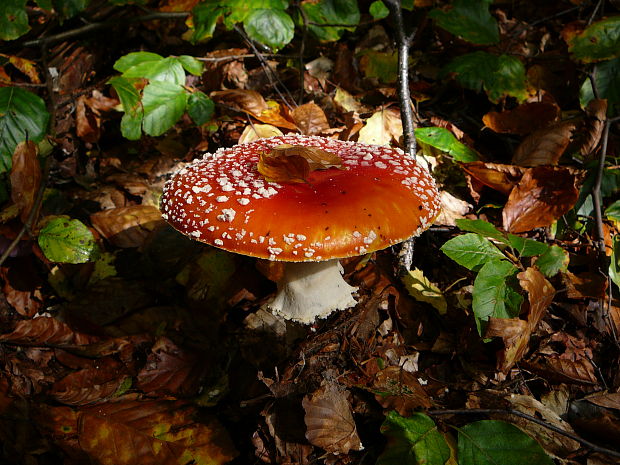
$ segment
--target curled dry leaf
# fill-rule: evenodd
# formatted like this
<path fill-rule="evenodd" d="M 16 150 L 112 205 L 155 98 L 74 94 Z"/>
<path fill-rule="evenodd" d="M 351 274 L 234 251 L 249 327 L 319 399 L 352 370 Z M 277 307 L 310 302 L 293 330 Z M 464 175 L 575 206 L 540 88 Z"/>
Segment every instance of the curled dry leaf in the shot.
<path fill-rule="evenodd" d="M 119 104 L 119 100 L 107 97 L 97 90 L 94 90 L 91 96 L 81 95 L 78 99 L 76 105 L 76 121 L 77 135 L 84 141 L 93 143 L 99 140 L 101 133 L 101 112 L 111 110 Z"/>
<path fill-rule="evenodd" d="M 535 131 L 525 138 L 517 148 L 513 154 L 512 163 L 516 165 L 525 166 L 556 165 L 564 152 L 571 142 L 573 135 L 580 123 L 576 120 L 560 122 L 546 128 L 540 129 Z"/>
<path fill-rule="evenodd" d="M 0 341 L 16 344 L 42 346 L 48 345 L 57 346 L 82 345 L 97 342 L 100 338 L 75 331 L 69 325 L 51 317 L 41 317 L 30 320 L 24 320 L 18 322 L 12 332 L 0 335 Z"/>
<path fill-rule="evenodd" d="M 560 114 L 560 109 L 555 103 L 549 102 L 532 102 L 519 105 L 513 109 L 500 112 L 491 111 L 483 116 L 483 122 L 485 126 L 498 133 L 509 133 L 521 135 L 525 135 L 541 128 L 543 128 L 556 121 Z"/>
<path fill-rule="evenodd" d="M 482 184 L 487 186 L 508 196 L 512 190 L 520 181 L 526 169 L 522 167 L 512 165 L 488 163 L 477 161 L 476 162 L 462 163 L 461 165 L 466 173 Z"/>
<path fill-rule="evenodd" d="M 40 186 L 42 176 L 40 164 L 37 156 L 38 152 L 36 144 L 30 140 L 17 145 L 12 158 L 12 165 L 10 174 L 11 192 L 11 198 L 14 203 L 19 208 L 21 221 L 25 223 L 35 203 L 35 198 Z"/>
<path fill-rule="evenodd" d="M 291 113 L 293 120 L 298 128 L 301 130 L 302 134 L 311 135 L 319 134 L 331 128 L 324 112 L 319 106 L 312 102 L 311 102 L 295 107 Z"/>
<path fill-rule="evenodd" d="M 240 111 L 247 112 L 258 118 L 263 112 L 269 108 L 266 102 L 260 93 L 252 90 L 233 89 L 231 90 L 215 91 L 210 94 L 210 97 L 217 102 L 234 108 Z"/>
<path fill-rule="evenodd" d="M 595 99 L 589 102 L 585 110 L 586 116 L 580 135 L 583 139 L 580 145 L 580 153 L 584 156 L 586 156 L 593 152 L 600 140 L 606 119 L 607 105 L 607 100 L 599 99 Z"/>
<path fill-rule="evenodd" d="M 269 124 L 252 124 L 246 126 L 239 139 L 238 142 L 240 144 L 252 142 L 259 139 L 272 137 L 284 135 L 277 127 Z"/>
<path fill-rule="evenodd" d="M 264 176 L 267 181 L 272 182 L 290 182 L 295 183 L 306 182 L 311 172 L 317 170 L 332 168 L 342 168 L 342 161 L 340 157 L 334 153 L 328 152 L 317 147 L 312 147 L 296 146 L 288 144 L 283 144 L 274 148 L 270 151 L 261 152 L 259 156 L 259 161 L 257 167 L 260 174 Z"/>
<path fill-rule="evenodd" d="M 105 238 L 112 242 L 115 246 L 124 248 L 141 246 L 152 231 L 161 225 L 165 224 L 158 209 L 154 206 L 142 205 L 123 207 L 100 211 L 91 215 L 91 222 L 94 228 Z"/>
<path fill-rule="evenodd" d="M 505 230 L 514 233 L 529 231 L 535 228 L 548 226 L 570 210 L 577 201 L 579 193 L 579 187 L 583 178 L 583 172 L 568 168 L 548 166 L 538 166 L 526 170 L 520 182 L 511 192 L 503 211 L 503 226 Z"/>
<path fill-rule="evenodd" d="M 329 382 L 324 382 L 318 390 L 303 399 L 302 404 L 305 411 L 304 421 L 307 427 L 306 437 L 310 443 L 327 451 L 334 454 L 347 453 L 351 450 L 362 450 L 363 446 L 357 433 L 356 427 L 345 391 L 336 384 Z"/>

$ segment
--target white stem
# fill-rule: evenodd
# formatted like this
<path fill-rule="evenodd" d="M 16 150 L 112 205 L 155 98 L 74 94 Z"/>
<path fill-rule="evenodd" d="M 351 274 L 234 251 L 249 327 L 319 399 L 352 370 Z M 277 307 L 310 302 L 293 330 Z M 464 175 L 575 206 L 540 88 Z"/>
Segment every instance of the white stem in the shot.
<path fill-rule="evenodd" d="M 281 316 L 286 319 L 309 325 L 314 322 L 316 318 L 324 318 L 336 310 L 343 310 L 353 306 L 357 303 L 352 294 L 358 289 L 346 283 L 342 277 L 343 269 L 338 260 L 331 260 L 320 262 L 294 262 L 286 263 L 283 277 L 278 283 L 278 292 L 272 301 L 268 304 L 273 313 Z"/>

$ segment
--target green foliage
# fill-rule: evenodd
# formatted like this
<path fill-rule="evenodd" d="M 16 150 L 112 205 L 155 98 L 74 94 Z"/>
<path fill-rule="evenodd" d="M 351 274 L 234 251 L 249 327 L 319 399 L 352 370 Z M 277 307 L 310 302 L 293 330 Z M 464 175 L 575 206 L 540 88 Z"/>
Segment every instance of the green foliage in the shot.
<path fill-rule="evenodd" d="M 569 50 L 572 54 L 574 58 L 585 63 L 589 63 L 608 60 L 616 58 L 620 56 L 620 16 L 613 16 L 591 24 L 581 33 L 568 40 Z"/>
<path fill-rule="evenodd" d="M 444 128 L 435 127 L 415 128 L 415 136 L 418 142 L 422 144 L 426 144 L 450 155 L 455 161 L 464 162 L 478 161 L 479 157 L 478 153 L 460 142 L 456 138 L 450 131 Z"/>
<path fill-rule="evenodd" d="M 55 5 L 55 10 L 60 14 L 63 19 L 67 19 L 74 16 L 86 8 L 90 2 L 90 0 L 58 0 L 51 2 Z"/>
<path fill-rule="evenodd" d="M 76 219 L 69 219 L 65 217 L 57 217 L 50 220 L 40 231 L 38 238 L 38 243 L 41 249 L 48 260 L 55 262 L 76 264 L 91 261 L 97 257 L 99 250 L 92 233 L 83 223 Z"/>
<path fill-rule="evenodd" d="M 377 465 L 413 465 L 422 463 L 430 465 L 443 465 L 450 457 L 450 450 L 444 438 L 431 418 L 421 413 L 414 413 L 410 418 L 403 417 L 394 411 L 389 411 L 380 431 L 388 438 L 388 443 L 384 451 L 377 461 Z"/>
<path fill-rule="evenodd" d="M 609 61 L 597 63 L 592 72 L 593 77 L 598 93 L 598 98 L 608 99 L 608 115 L 612 116 L 618 113 L 618 108 L 620 104 L 620 67 L 620 57 Z M 590 78 L 586 78 L 580 90 L 580 104 L 584 107 L 595 98 Z"/>
<path fill-rule="evenodd" d="M 385 18 L 389 15 L 389 10 L 381 0 L 376 0 L 372 2 L 369 8 L 369 12 L 373 18 L 373 19 L 378 20 Z"/>
<path fill-rule="evenodd" d="M 608 207 L 604 212 L 606 217 L 614 221 L 619 222 L 620 222 L 620 200 L 617 200 Z"/>
<path fill-rule="evenodd" d="M 446 9 L 434 9 L 429 13 L 429 17 L 433 18 L 440 27 L 455 35 L 460 37 L 469 42 L 480 45 L 490 45 L 499 42 L 499 30 L 498 23 L 489 12 L 489 6 L 493 0 L 456 0 Z"/>
<path fill-rule="evenodd" d="M 192 92 L 185 87 L 186 71 L 195 75 L 201 75 L 203 68 L 202 63 L 190 56 L 169 57 L 165 58 L 157 54 L 148 52 L 135 52 L 122 57 L 114 63 L 114 68 L 122 74 L 109 80 L 119 97 L 124 113 L 121 123 L 122 135 L 131 140 L 138 140 L 142 133 L 153 136 L 162 135 L 176 123 L 186 110 L 197 125 L 203 124 L 210 119 L 213 113 L 214 104 L 203 92 Z M 149 83 L 141 89 L 139 85 L 145 78 Z"/>
<path fill-rule="evenodd" d="M 244 23 L 244 28 L 249 37 L 270 47 L 275 50 L 282 48 L 292 40 L 294 33 L 294 24 L 292 19 L 284 10 L 270 9 L 256 9 L 249 15 Z"/>
<path fill-rule="evenodd" d="M 620 288 L 620 237 L 615 236 L 613 240 L 613 245 L 612 252 L 609 269 L 609 275 L 612 281 Z"/>
<path fill-rule="evenodd" d="M 362 57 L 363 71 L 366 77 L 377 78 L 380 82 L 388 84 L 395 83 L 398 77 L 398 51 L 382 52 L 370 49 L 361 52 L 360 55 Z"/>
<path fill-rule="evenodd" d="M 339 39 L 346 30 L 352 30 L 359 22 L 360 18 L 360 14 L 356 0 L 321 0 L 317 2 L 305 2 L 301 4 L 308 21 L 322 25 L 333 24 L 340 24 L 351 25 L 351 28 L 343 27 L 333 27 L 310 25 L 309 29 L 316 35 L 319 40 L 326 41 L 334 41 Z"/>
<path fill-rule="evenodd" d="M 458 456 L 460 465 L 520 465 L 524 463 L 531 465 L 552 465 L 553 461 L 536 441 L 512 424 L 501 421 L 491 420 L 482 420 L 467 425 L 459 429 L 458 440 Z"/>
<path fill-rule="evenodd" d="M 0 40 L 11 40 L 16 39 L 30 30 L 27 14 L 25 8 L 26 4 L 26 0 L 2 0 L 0 3 Z"/>
<path fill-rule="evenodd" d="M 0 173 L 10 170 L 13 152 L 18 144 L 27 140 L 38 142 L 42 140 L 46 133 L 50 116 L 46 109 L 45 102 L 35 94 L 15 87 L 0 88 Z"/>
<path fill-rule="evenodd" d="M 518 315 L 523 298 L 520 293 L 515 276 L 521 266 L 521 259 L 535 257 L 538 268 L 545 276 L 550 277 L 567 268 L 568 262 L 568 254 L 558 246 L 549 246 L 543 243 L 511 234 L 506 234 L 500 231 L 491 224 L 482 220 L 456 219 L 459 229 L 470 232 L 451 239 L 440 248 L 446 255 L 459 264 L 477 273 L 474 282 L 472 308 L 478 329 L 481 335 L 484 324 L 490 317 L 499 318 L 512 318 Z"/>
<path fill-rule="evenodd" d="M 468 54 L 462 55 L 456 58 L 442 69 L 441 75 L 446 76 L 454 72 L 457 81 L 464 87 L 477 91 L 485 91 L 491 101 L 497 102 L 502 98 L 507 96 L 514 97 L 521 102 L 527 98 L 527 80 L 524 66 L 518 58 L 507 55 L 495 55 L 481 51 Z"/>

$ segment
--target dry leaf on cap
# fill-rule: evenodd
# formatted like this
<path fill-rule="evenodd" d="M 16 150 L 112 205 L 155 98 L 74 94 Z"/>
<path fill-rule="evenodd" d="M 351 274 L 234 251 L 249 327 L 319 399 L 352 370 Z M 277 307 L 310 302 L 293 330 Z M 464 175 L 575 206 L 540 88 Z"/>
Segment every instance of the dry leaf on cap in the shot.
<path fill-rule="evenodd" d="M 582 172 L 568 168 L 548 166 L 538 166 L 526 170 L 520 182 L 511 192 L 503 211 L 503 226 L 506 231 L 516 233 L 529 231 L 535 228 L 548 226 L 570 210 L 576 203 L 579 193 L 579 186 L 583 176 Z"/>
<path fill-rule="evenodd" d="M 248 124 L 245 128 L 240 137 L 238 141 L 238 144 L 248 143 L 260 139 L 273 137 L 278 136 L 282 136 L 283 134 L 278 128 L 272 125 L 268 124 Z"/>
<path fill-rule="evenodd" d="M 324 112 L 319 106 L 314 103 L 310 102 L 297 107 L 290 113 L 297 127 L 301 130 L 302 134 L 311 135 L 319 134 L 331 128 Z"/>
<path fill-rule="evenodd" d="M 342 168 L 342 161 L 340 157 L 334 153 L 328 152 L 317 147 L 296 146 L 288 144 L 282 144 L 269 151 L 261 152 L 259 156 L 259 161 L 257 167 L 259 173 L 263 175 L 268 182 L 290 182 L 297 183 L 306 182 L 311 172 L 316 170 L 327 169 L 333 167 Z"/>
<path fill-rule="evenodd" d="M 320 388 L 312 394 L 303 398 L 302 405 L 305 411 L 304 421 L 307 427 L 306 437 L 310 443 L 333 454 L 345 454 L 352 450 L 362 450 L 363 446 L 357 433 L 356 427 L 345 391 L 333 382 L 323 382 Z"/>
<path fill-rule="evenodd" d="M 40 186 L 42 174 L 40 164 L 37 156 L 38 152 L 36 144 L 30 140 L 17 145 L 12 158 L 12 166 L 10 174 L 11 192 L 11 198 L 20 211 L 20 219 L 25 223 L 35 203 L 35 198 Z"/>
<path fill-rule="evenodd" d="M 557 120 L 560 114 L 560 109 L 556 104 L 549 102 L 532 102 L 519 105 L 513 109 L 500 112 L 491 111 L 483 116 L 483 122 L 485 126 L 497 133 L 510 133 L 514 134 L 525 135 L 543 127 L 545 127 Z"/>
<path fill-rule="evenodd" d="M 579 125 L 579 121 L 575 120 L 570 120 L 557 123 L 546 128 L 535 131 L 525 138 L 517 148 L 513 154 L 512 163 L 516 165 L 525 166 L 556 165 L 564 152 L 569 145 L 575 131 Z"/>

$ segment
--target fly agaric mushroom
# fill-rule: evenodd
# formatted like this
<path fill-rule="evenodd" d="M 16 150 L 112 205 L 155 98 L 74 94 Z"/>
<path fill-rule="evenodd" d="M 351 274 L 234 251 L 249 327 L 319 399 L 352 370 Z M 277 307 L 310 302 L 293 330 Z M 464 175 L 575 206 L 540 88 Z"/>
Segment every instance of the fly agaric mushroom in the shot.
<path fill-rule="evenodd" d="M 343 310 L 357 304 L 352 294 L 357 290 L 344 281 L 339 259 L 380 250 L 418 234 L 430 226 L 439 211 L 439 196 L 432 177 L 399 149 L 336 140 L 315 136 L 285 135 L 221 149 L 182 168 L 166 183 L 161 203 L 162 216 L 176 229 L 194 239 L 228 251 L 269 260 L 286 262 L 283 276 L 277 284 L 278 292 L 269 305 L 272 312 L 290 320 L 308 324 L 337 310 Z"/>

